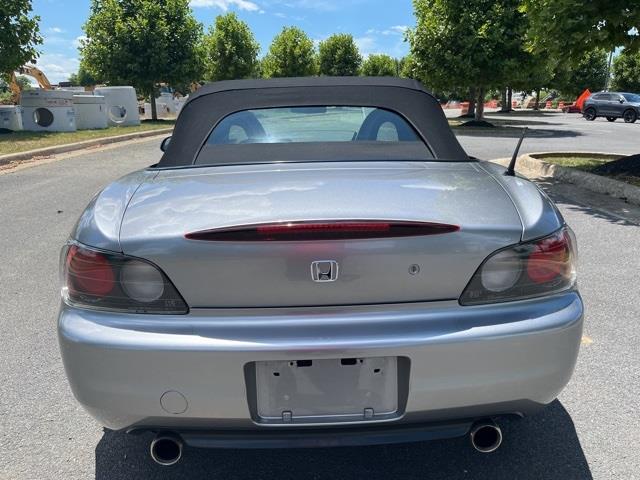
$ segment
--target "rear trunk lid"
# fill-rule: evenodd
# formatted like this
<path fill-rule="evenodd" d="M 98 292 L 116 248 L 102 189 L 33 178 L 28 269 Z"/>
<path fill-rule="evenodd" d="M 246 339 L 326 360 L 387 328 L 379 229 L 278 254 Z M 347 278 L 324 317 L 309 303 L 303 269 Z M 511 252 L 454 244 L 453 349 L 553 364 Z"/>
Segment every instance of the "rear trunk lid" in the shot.
<path fill-rule="evenodd" d="M 124 253 L 148 259 L 164 270 L 191 307 L 268 307 L 342 305 L 425 301 L 457 299 L 479 265 L 494 250 L 520 241 L 523 226 L 513 203 L 499 184 L 475 163 L 449 162 L 353 162 L 211 167 L 160 171 L 154 179 L 141 185 L 133 197 L 124 215 L 119 239 Z M 371 220 L 433 222 L 458 226 L 459 230 L 442 234 L 393 238 L 286 241 L 212 241 L 188 239 L 184 235 L 205 230 L 281 222 Z M 312 264 L 319 261 L 332 261 L 339 266 L 337 279 L 331 282 L 314 282 Z"/>

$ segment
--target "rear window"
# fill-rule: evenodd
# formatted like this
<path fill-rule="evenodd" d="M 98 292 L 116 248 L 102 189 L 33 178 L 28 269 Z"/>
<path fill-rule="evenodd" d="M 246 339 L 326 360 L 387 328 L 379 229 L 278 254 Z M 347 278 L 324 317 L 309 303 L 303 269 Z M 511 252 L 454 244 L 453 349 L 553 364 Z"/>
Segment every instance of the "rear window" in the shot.
<path fill-rule="evenodd" d="M 636 103 L 640 103 L 640 95 L 627 93 L 622 94 L 622 95 L 627 101 Z"/>
<path fill-rule="evenodd" d="M 385 109 L 353 106 L 319 106 L 317 107 L 284 107 L 248 110 L 232 114 L 223 119 L 212 131 L 207 141 L 207 145 L 255 144 L 318 143 L 353 142 L 420 142 L 418 135 L 405 119 L 395 113 Z"/>

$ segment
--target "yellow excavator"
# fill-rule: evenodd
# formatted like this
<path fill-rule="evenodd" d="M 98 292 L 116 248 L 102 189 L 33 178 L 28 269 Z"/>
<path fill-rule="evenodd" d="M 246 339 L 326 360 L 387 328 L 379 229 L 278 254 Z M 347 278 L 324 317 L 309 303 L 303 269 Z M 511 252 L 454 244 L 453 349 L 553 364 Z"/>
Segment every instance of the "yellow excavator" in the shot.
<path fill-rule="evenodd" d="M 51 90 L 52 86 L 45 74 L 38 68 L 32 65 L 25 65 L 18 68 L 17 73 L 33 77 L 37 82 L 40 88 L 46 90 Z M 17 81 L 15 72 L 12 72 L 9 87 L 12 92 L 12 101 L 14 104 L 18 104 L 20 100 L 21 88 Z"/>

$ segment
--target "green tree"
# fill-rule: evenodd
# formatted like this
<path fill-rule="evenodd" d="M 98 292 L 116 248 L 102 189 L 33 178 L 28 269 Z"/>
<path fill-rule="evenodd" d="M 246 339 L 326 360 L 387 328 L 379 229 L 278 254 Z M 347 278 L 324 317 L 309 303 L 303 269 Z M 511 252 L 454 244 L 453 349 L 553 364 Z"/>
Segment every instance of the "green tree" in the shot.
<path fill-rule="evenodd" d="M 416 28 L 408 32 L 407 37 L 410 44 L 413 61 L 412 69 L 426 85 L 433 89 L 446 92 L 457 91 L 469 91 L 470 100 L 476 100 L 475 118 L 479 121 L 483 116 L 483 104 L 486 91 L 492 88 L 502 88 L 517 68 L 523 52 L 523 34 L 526 23 L 524 16 L 517 8 L 520 0 L 414 0 L 414 9 L 417 21 Z"/>
<path fill-rule="evenodd" d="M 329 76 L 357 76 L 362 62 L 362 58 L 351 34 L 334 34 L 319 44 L 319 74 Z"/>
<path fill-rule="evenodd" d="M 34 62 L 38 56 L 37 46 L 43 42 L 39 32 L 39 16 L 30 16 L 32 6 L 30 0 L 1 0 L 0 5 L 0 76 L 8 80 L 12 73 L 25 63 Z"/>
<path fill-rule="evenodd" d="M 528 17 L 530 24 L 528 35 L 529 47 L 537 52 L 559 60 L 570 61 L 579 61 L 585 53 L 596 48 L 603 48 L 608 51 L 620 46 L 637 48 L 640 43 L 637 36 L 640 29 L 640 2 L 629 0 L 524 0 L 520 8 Z"/>
<path fill-rule="evenodd" d="M 640 92 L 640 53 L 625 50 L 613 61 L 613 81 L 612 88 L 617 91 L 636 92 Z"/>
<path fill-rule="evenodd" d="M 0 75 L 0 105 L 13 105 L 15 99 L 7 81 Z M 21 75 L 16 75 L 16 82 L 20 88 L 21 91 L 30 90 L 33 88 L 30 81 L 29 77 Z"/>
<path fill-rule="evenodd" d="M 522 91 L 536 94 L 536 101 L 534 109 L 539 108 L 540 91 L 552 85 L 554 75 L 554 64 L 547 56 L 525 51 L 523 52 L 517 67 L 508 78 L 508 88 L 502 90 L 502 101 L 503 103 L 501 111 L 511 111 L 512 93 L 513 90 Z"/>
<path fill-rule="evenodd" d="M 423 72 L 419 71 L 419 67 L 412 54 L 408 54 L 400 60 L 400 76 L 405 78 L 409 78 L 419 80 L 425 78 L 426 76 Z"/>
<path fill-rule="evenodd" d="M 269 50 L 262 63 L 262 75 L 267 78 L 272 77 L 293 77 L 310 76 L 315 75 L 317 70 L 314 45 L 312 41 L 305 32 L 296 27 L 284 27 L 280 33 L 276 35 L 271 44 Z"/>
<path fill-rule="evenodd" d="M 564 96 L 571 98 L 575 98 L 587 88 L 592 91 L 598 91 L 604 89 L 608 72 L 608 56 L 606 51 L 601 49 L 597 49 L 585 52 L 575 64 L 571 63 L 564 64 L 557 67 L 557 72 L 553 84 Z"/>
<path fill-rule="evenodd" d="M 388 55 L 382 54 L 371 54 L 364 61 L 361 68 L 361 74 L 367 76 L 399 76 L 401 69 L 400 62 Z"/>
<path fill-rule="evenodd" d="M 22 91 L 26 90 L 30 90 L 33 88 L 30 81 L 29 77 L 22 75 L 16 75 L 16 82 Z M 8 82 L 2 78 L 0 78 L 0 91 L 5 92 L 10 91 Z"/>
<path fill-rule="evenodd" d="M 260 48 L 249 27 L 246 23 L 238 19 L 235 13 L 230 13 L 216 17 L 215 23 L 204 39 L 204 46 L 206 79 L 215 81 L 246 78 L 255 76 L 258 65 L 257 56 Z"/>
<path fill-rule="evenodd" d="M 81 62 L 77 73 L 72 74 L 68 80 L 75 86 L 85 86 L 83 87 L 94 86 L 103 82 L 99 80 L 91 73 L 87 69 L 83 62 Z"/>
<path fill-rule="evenodd" d="M 197 80 L 202 72 L 198 47 L 202 33 L 202 25 L 194 19 L 187 0 L 92 0 L 90 16 L 84 27 L 87 38 L 81 47 L 82 62 L 88 74 L 111 84 L 130 84 L 151 100 L 152 118 L 157 119 L 155 100 L 159 83 L 179 83 Z"/>

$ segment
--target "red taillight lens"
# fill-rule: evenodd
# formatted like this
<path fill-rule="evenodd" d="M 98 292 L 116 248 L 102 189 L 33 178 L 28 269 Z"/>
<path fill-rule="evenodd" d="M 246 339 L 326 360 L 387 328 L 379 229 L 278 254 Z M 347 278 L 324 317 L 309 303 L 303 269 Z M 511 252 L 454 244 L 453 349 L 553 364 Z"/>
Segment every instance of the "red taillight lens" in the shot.
<path fill-rule="evenodd" d="M 80 248 L 76 245 L 72 245 L 67 252 L 66 267 L 68 282 L 68 288 L 74 292 L 84 292 L 91 295 L 104 296 L 113 290 L 114 286 L 114 273 L 113 268 L 106 257 L 102 254 L 98 252 Z"/>
<path fill-rule="evenodd" d="M 427 222 L 393 221 L 363 220 L 342 220 L 333 221 L 287 222 L 264 224 L 249 225 L 200 231 L 186 234 L 186 238 L 194 240 L 219 241 L 297 241 L 366 239 L 432 235 L 459 231 L 459 226 Z"/>
<path fill-rule="evenodd" d="M 571 265 L 571 243 L 567 231 L 562 231 L 555 235 L 543 239 L 535 243 L 534 249 L 529 255 L 527 262 L 527 276 L 534 282 L 538 284 L 544 284 L 566 274 Z"/>
<path fill-rule="evenodd" d="M 466 305 L 523 299 L 557 292 L 571 288 L 576 283 L 575 263 L 576 259 L 575 244 L 571 230 L 567 226 L 549 236 L 530 242 L 520 244 L 494 253 L 477 270 L 460 298 L 460 303 Z"/>
<path fill-rule="evenodd" d="M 154 265 L 146 261 L 111 252 L 100 251 L 72 243 L 63 250 L 63 300 L 71 305 L 96 309 L 142 313 L 184 314 L 188 311 L 187 305 L 168 278 Z"/>

